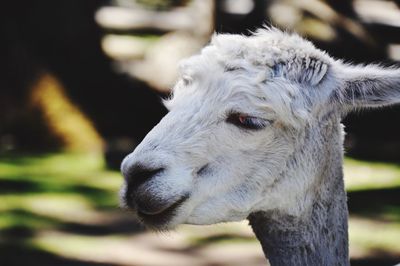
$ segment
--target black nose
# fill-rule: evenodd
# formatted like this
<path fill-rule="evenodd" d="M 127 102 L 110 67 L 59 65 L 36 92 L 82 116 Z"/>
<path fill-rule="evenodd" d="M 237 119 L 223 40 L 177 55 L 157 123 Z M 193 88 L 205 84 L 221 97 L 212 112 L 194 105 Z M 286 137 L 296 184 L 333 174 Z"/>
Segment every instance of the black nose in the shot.
<path fill-rule="evenodd" d="M 165 170 L 162 167 L 158 168 L 152 168 L 146 167 L 141 164 L 135 164 L 128 168 L 124 176 L 126 180 L 126 181 L 131 188 L 132 189 L 134 189 L 138 187 L 145 182 L 150 179 L 157 174 Z"/>

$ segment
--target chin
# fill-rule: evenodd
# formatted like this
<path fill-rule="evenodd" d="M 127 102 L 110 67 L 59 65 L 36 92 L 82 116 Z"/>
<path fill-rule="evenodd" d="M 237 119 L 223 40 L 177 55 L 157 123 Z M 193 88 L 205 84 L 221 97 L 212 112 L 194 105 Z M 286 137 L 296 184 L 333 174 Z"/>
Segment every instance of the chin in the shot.
<path fill-rule="evenodd" d="M 128 192 L 126 186 L 123 186 L 120 192 L 120 204 L 121 208 L 127 210 L 133 214 L 137 220 L 147 228 L 151 230 L 158 231 L 162 231 L 171 230 L 177 227 L 178 225 L 183 223 L 185 215 L 184 209 L 184 204 L 188 198 L 187 196 L 184 196 L 166 208 L 160 208 L 160 211 L 153 211 L 151 212 L 145 208 L 140 208 L 136 202 L 130 197 Z"/>
<path fill-rule="evenodd" d="M 150 215 L 137 211 L 136 214 L 139 220 L 143 225 L 152 230 L 159 231 L 164 231 L 171 230 L 175 229 L 178 225 L 185 223 L 184 222 L 180 209 L 181 206 L 177 203 L 161 213 L 153 215 Z"/>

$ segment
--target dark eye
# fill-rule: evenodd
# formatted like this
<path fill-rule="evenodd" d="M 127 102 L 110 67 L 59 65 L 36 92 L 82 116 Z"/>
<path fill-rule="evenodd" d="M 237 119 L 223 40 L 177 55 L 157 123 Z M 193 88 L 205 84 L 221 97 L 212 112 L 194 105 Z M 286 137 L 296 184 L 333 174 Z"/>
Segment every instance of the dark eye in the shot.
<path fill-rule="evenodd" d="M 231 113 L 227 118 L 227 122 L 239 127 L 247 129 L 257 130 L 265 128 L 269 123 L 269 121 L 264 119 L 239 113 Z"/>

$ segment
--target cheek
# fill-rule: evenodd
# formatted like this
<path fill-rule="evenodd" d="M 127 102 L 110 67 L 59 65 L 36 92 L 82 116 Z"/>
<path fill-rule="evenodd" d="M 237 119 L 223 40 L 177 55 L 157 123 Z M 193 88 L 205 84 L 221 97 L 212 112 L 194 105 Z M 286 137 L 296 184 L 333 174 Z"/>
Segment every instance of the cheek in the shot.
<path fill-rule="evenodd" d="M 251 212 L 255 204 L 261 200 L 262 198 L 263 187 L 259 186 L 257 182 L 255 182 L 256 178 L 249 178 L 243 183 L 239 184 L 226 194 L 224 198 L 226 198 L 229 204 L 230 209 L 236 212 L 242 212 L 248 214 Z"/>
<path fill-rule="evenodd" d="M 211 199 L 218 199 L 222 197 L 226 197 L 229 198 L 228 202 L 244 202 L 249 200 L 248 195 L 256 195 L 258 189 L 260 189 L 260 176 L 264 177 L 265 175 L 264 169 L 263 164 L 259 161 L 257 156 L 243 153 L 236 154 L 228 154 L 212 162 L 210 162 L 208 167 L 202 175 L 194 178 L 194 182 L 192 194 L 193 198 L 196 199 L 196 205 Z"/>
<path fill-rule="evenodd" d="M 254 210 L 256 206 L 262 199 L 261 195 L 262 189 L 258 186 L 249 186 L 245 184 L 242 184 L 236 188 L 232 188 L 230 191 L 211 197 L 197 205 L 192 211 L 188 219 L 188 223 L 204 224 L 208 224 L 220 222 L 239 221 L 247 218 L 250 213 Z"/>

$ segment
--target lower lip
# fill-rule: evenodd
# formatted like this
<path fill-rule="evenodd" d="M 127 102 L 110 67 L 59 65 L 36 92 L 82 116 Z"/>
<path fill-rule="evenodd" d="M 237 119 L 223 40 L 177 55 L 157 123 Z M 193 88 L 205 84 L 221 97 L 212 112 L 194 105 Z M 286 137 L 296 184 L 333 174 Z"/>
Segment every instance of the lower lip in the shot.
<path fill-rule="evenodd" d="M 189 195 L 185 195 L 175 203 L 171 206 L 162 212 L 154 215 L 150 215 L 142 213 L 143 212 L 138 211 L 138 215 L 141 219 L 145 225 L 154 226 L 161 226 L 167 223 L 171 220 L 174 215 L 176 211 L 189 197 Z"/>

